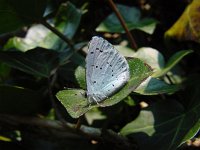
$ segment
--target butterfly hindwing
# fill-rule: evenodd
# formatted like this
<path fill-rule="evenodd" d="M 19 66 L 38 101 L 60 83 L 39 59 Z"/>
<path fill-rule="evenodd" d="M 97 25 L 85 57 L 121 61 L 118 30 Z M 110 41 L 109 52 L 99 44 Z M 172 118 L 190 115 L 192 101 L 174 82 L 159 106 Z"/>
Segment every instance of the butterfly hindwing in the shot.
<path fill-rule="evenodd" d="M 94 102 L 98 103 L 110 96 L 122 87 L 127 82 L 130 77 L 129 68 L 128 64 L 125 58 L 121 55 L 119 53 L 109 42 L 100 37 L 95 37 L 94 36 L 89 44 L 89 47 L 88 54 L 86 58 L 86 73 L 87 89 L 87 93 L 88 99 L 90 103 Z"/>

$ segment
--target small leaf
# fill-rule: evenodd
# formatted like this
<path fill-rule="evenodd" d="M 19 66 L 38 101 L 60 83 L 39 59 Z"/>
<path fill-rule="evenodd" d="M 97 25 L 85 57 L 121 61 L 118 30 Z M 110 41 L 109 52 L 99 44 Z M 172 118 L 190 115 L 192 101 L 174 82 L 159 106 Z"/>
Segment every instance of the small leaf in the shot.
<path fill-rule="evenodd" d="M 41 96 L 38 92 L 27 89 L 22 88 L 20 87 L 16 87 L 10 86 L 0 85 L 0 113 L 12 114 L 17 115 L 28 115 L 38 113 L 42 111 L 42 106 L 43 108 L 44 104 L 41 98 Z"/>
<path fill-rule="evenodd" d="M 85 117 L 89 125 L 93 125 L 91 124 L 96 120 L 105 120 L 106 118 L 106 116 L 102 114 L 102 112 L 97 108 L 95 108 L 91 110 L 85 114 Z"/>
<path fill-rule="evenodd" d="M 84 96 L 86 91 L 78 89 L 73 89 L 75 90 L 65 90 L 59 91 L 56 95 L 56 96 L 58 99 L 63 105 L 66 109 L 69 114 L 74 118 L 78 118 L 79 117 L 91 109 L 95 107 L 93 106 L 88 105 L 87 97 L 86 99 Z"/>
<path fill-rule="evenodd" d="M 113 105 L 119 102 L 129 95 L 139 84 L 150 75 L 152 74 L 152 71 L 150 67 L 145 64 L 140 60 L 136 58 L 128 61 L 129 64 L 131 77 L 127 84 L 119 91 L 115 94 L 109 98 L 100 103 L 100 105 L 90 105 L 88 102 L 87 98 L 84 97 L 85 93 L 85 91 L 81 90 L 65 90 L 59 91 L 56 95 L 57 97 L 61 102 L 64 106 L 68 112 L 73 118 L 77 118 L 85 113 L 91 109 L 95 107 L 104 107 Z M 80 75 L 84 73 L 82 73 L 77 76 L 78 77 L 80 77 L 81 82 L 85 82 L 84 80 L 85 78 Z M 83 70 L 80 71 L 83 72 Z"/>
<path fill-rule="evenodd" d="M 138 49 L 136 53 L 133 56 L 140 59 L 146 63 L 151 66 L 151 68 L 155 71 L 161 70 L 164 67 L 165 63 L 163 55 L 157 50 L 149 47 L 143 47 L 139 49 Z"/>
<path fill-rule="evenodd" d="M 129 96 L 125 98 L 124 101 L 124 102 L 130 106 L 135 106 L 136 104 L 134 100 L 133 101 L 132 97 Z"/>
<path fill-rule="evenodd" d="M 141 14 L 139 10 L 138 9 L 134 7 L 130 7 L 118 4 L 117 7 L 120 13 L 124 19 L 129 30 L 138 29 L 145 32 L 149 34 L 151 34 L 153 33 L 156 26 L 157 22 L 155 19 L 149 18 L 145 18 L 141 19 Z M 125 32 L 118 19 L 114 13 L 111 13 L 96 29 L 96 31 L 101 32 L 112 32 L 123 33 Z"/>
<path fill-rule="evenodd" d="M 78 66 L 75 72 L 75 75 L 77 80 L 79 84 L 82 89 L 86 89 L 86 85 L 85 78 L 86 80 L 85 68 L 81 67 L 83 66 Z"/>
<path fill-rule="evenodd" d="M 187 7 L 181 16 L 176 22 L 170 29 L 166 31 L 165 36 L 166 39 L 170 39 L 171 38 L 176 39 L 180 41 L 194 41 L 200 43 L 200 19 L 199 21 L 200 15 L 199 11 L 200 5 L 200 1 L 198 0 L 193 0 L 191 4 L 187 6 Z"/>
<path fill-rule="evenodd" d="M 171 93 L 170 94 L 175 92 L 180 89 L 180 85 L 172 85 L 168 84 L 161 80 L 154 78 L 150 77 L 148 78 L 137 87 L 134 92 L 144 95 L 155 95 L 167 93 Z"/>
<path fill-rule="evenodd" d="M 193 52 L 192 50 L 182 50 L 184 51 L 180 51 L 176 53 L 170 58 L 165 66 L 162 70 L 156 72 L 151 76 L 155 77 L 159 77 L 162 76 L 168 72 L 170 70 L 178 63 L 179 63 L 180 60 L 185 56 Z"/>
<path fill-rule="evenodd" d="M 53 70 L 57 68 L 59 64 L 59 60 L 58 53 L 54 51 L 49 50 L 40 48 L 35 48 L 35 49 L 27 51 L 28 52 L 11 51 L 6 51 L 0 52 L 0 60 L 9 65 L 24 72 L 35 75 L 43 77 L 49 77 L 51 74 Z"/>

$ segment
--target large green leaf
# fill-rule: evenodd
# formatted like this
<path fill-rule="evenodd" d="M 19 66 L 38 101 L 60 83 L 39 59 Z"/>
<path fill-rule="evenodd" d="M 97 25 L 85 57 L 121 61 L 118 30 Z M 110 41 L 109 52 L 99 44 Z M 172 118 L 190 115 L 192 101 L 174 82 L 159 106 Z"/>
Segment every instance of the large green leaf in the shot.
<path fill-rule="evenodd" d="M 136 88 L 134 92 L 144 95 L 155 95 L 167 93 L 171 93 L 170 94 L 175 92 L 180 89 L 180 85 L 172 85 L 168 84 L 161 80 L 154 78 L 150 77 L 147 79 Z"/>
<path fill-rule="evenodd" d="M 157 22 L 155 19 L 149 18 L 145 18 L 141 19 L 141 15 L 140 11 L 136 8 L 134 7 L 130 7 L 118 4 L 117 7 L 119 11 L 123 17 L 129 30 L 138 29 L 147 33 L 151 34 L 153 33 L 156 26 Z M 118 19 L 114 13 L 111 13 L 96 29 L 96 31 L 105 32 L 112 32 L 123 33 L 125 32 Z"/>
<path fill-rule="evenodd" d="M 26 51 L 30 49 L 32 49 L 39 46 L 44 48 L 57 50 L 58 51 L 66 51 L 67 47 L 67 43 L 65 42 L 52 32 L 48 29 L 42 25 L 38 24 L 33 26 L 29 29 L 25 38 L 18 37 L 14 37 L 10 39 L 4 47 L 4 49 L 15 48 L 16 48 L 22 51 Z M 73 37 L 78 27 L 80 22 L 81 14 L 80 10 L 76 8 L 75 7 L 72 3 L 68 2 L 67 4 L 62 4 L 59 9 L 58 12 L 53 21 L 53 26 L 70 39 Z"/>
<path fill-rule="evenodd" d="M 140 114 L 136 120 L 134 120 L 121 129 L 120 133 L 125 136 L 132 136 L 138 141 L 139 145 L 142 150 L 150 149 L 169 150 L 173 150 L 177 148 L 181 144 L 194 137 L 199 130 L 200 126 L 200 103 L 199 99 L 200 89 L 199 82 L 197 82 L 196 85 L 194 84 L 191 85 L 184 94 L 181 101 L 187 101 L 187 107 L 185 108 L 181 104 L 174 100 L 170 100 L 157 103 L 141 111 Z"/>
<path fill-rule="evenodd" d="M 27 51 L 27 52 L 14 51 L 10 51 L 0 52 L 0 60 L 13 67 L 20 70 L 25 72 L 31 74 L 44 77 L 49 77 L 58 66 L 59 64 L 59 57 L 57 52 L 41 48 L 35 48 L 35 49 Z"/>
<path fill-rule="evenodd" d="M 66 3 L 68 4 L 62 4 L 59 9 L 55 19 L 55 25 L 58 26 L 58 27 L 64 35 L 65 35 L 70 39 L 72 38 L 77 30 L 78 27 L 80 23 L 80 21 L 82 14 L 81 10 L 77 9 L 72 3 L 68 2 Z"/>
<path fill-rule="evenodd" d="M 42 101 L 41 96 L 38 92 L 27 89 L 22 88 L 20 87 L 16 87 L 10 86 L 0 85 L 0 113 L 12 114 L 17 115 L 28 115 L 38 113 L 42 111 L 42 107 L 44 106 L 44 102 Z"/>
<path fill-rule="evenodd" d="M 46 0 L 22 0 L 18 1 L 14 0 L 0 0 L 0 25 L 1 23 L 0 30 L 0 34 L 11 31 L 15 30 L 23 26 L 31 23 L 36 22 L 42 18 L 44 11 L 46 7 Z"/>
<path fill-rule="evenodd" d="M 163 69 L 156 72 L 151 76 L 155 77 L 159 77 L 164 75 L 169 71 L 178 63 L 182 60 L 183 57 L 193 52 L 192 50 L 184 50 L 180 51 L 176 53 L 172 56 L 170 58 L 167 63 Z"/>
<path fill-rule="evenodd" d="M 64 106 L 68 112 L 73 118 L 77 118 L 88 111 L 89 110 L 95 107 L 104 107 L 113 105 L 119 102 L 129 95 L 141 82 L 149 76 L 152 72 L 151 68 L 144 63 L 140 60 L 136 58 L 134 59 L 129 60 L 129 64 L 131 77 L 127 84 L 118 92 L 109 98 L 105 100 L 98 105 L 96 104 L 92 105 L 88 103 L 88 101 L 86 97 L 84 97 L 86 91 L 82 90 L 76 90 L 78 89 L 72 90 L 65 90 L 59 91 L 56 95 L 57 97 L 61 102 Z M 85 78 L 85 72 L 83 68 L 81 74 L 80 71 L 78 76 L 75 76 L 84 82 Z"/>

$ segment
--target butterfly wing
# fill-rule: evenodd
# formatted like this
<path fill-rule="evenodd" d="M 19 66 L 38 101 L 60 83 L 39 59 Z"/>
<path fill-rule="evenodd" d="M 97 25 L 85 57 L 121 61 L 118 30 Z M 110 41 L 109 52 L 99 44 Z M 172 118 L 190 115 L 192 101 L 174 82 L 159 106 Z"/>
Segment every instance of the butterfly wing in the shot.
<path fill-rule="evenodd" d="M 86 73 L 87 89 L 87 93 L 88 99 L 90 103 L 96 102 L 97 103 L 102 101 L 116 92 L 128 81 L 130 77 L 129 68 L 128 64 L 125 58 L 121 55 L 119 53 L 108 41 L 103 39 L 103 38 L 94 36 L 96 37 L 93 37 L 89 45 L 88 56 L 87 54 L 86 61 Z"/>

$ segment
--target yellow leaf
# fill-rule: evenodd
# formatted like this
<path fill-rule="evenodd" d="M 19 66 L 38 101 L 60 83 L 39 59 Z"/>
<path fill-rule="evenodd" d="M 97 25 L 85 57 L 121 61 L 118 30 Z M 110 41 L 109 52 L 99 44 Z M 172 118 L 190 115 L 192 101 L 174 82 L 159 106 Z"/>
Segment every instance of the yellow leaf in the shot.
<path fill-rule="evenodd" d="M 3 136 L 0 136 L 0 141 L 4 141 L 9 142 L 11 141 L 11 139 Z"/>
<path fill-rule="evenodd" d="M 166 30 L 165 37 L 167 39 L 176 39 L 180 41 L 194 41 L 200 43 L 200 0 L 193 0 L 191 4 L 187 6 L 187 7 L 181 16 L 175 23 L 167 32 Z"/>

